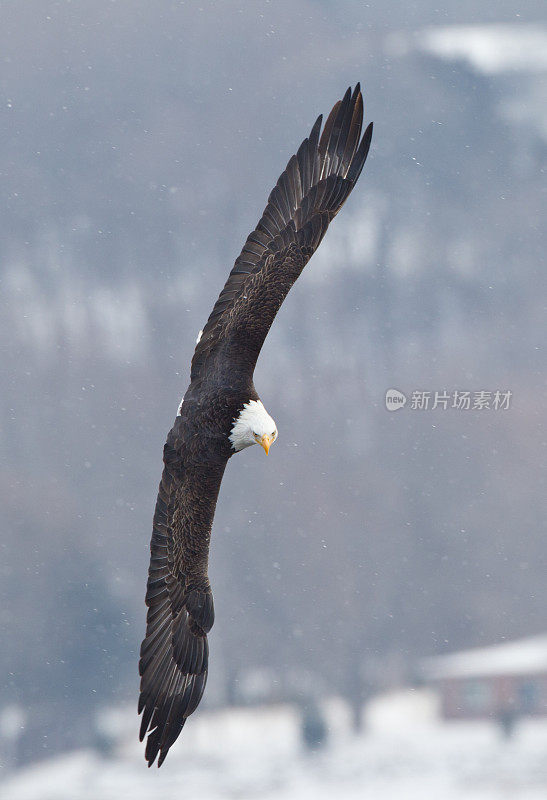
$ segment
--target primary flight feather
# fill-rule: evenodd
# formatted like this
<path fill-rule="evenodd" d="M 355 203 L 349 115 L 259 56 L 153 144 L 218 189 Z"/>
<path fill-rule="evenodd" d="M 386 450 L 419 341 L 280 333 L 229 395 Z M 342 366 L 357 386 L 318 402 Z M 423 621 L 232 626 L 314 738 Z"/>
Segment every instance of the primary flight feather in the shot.
<path fill-rule="evenodd" d="M 321 115 L 278 180 L 256 229 L 250 234 L 198 339 L 191 367 L 191 380 L 164 448 L 164 467 L 154 515 L 146 603 L 148 607 L 146 635 L 141 647 L 139 666 L 141 681 L 138 711 L 142 714 L 140 740 L 148 734 L 145 756 L 150 767 L 157 758 L 160 767 L 187 719 L 200 703 L 207 677 L 208 657 L 207 635 L 214 622 L 213 599 L 207 571 L 211 529 L 220 486 L 227 461 L 234 453 L 258 442 L 267 452 L 277 437 L 277 426 L 262 404 L 253 384 L 254 368 L 265 337 L 287 293 L 318 246 L 329 225 L 353 189 L 367 157 L 372 133 L 372 122 L 362 136 L 363 102 L 359 84 L 334 105 L 321 134 Z"/>

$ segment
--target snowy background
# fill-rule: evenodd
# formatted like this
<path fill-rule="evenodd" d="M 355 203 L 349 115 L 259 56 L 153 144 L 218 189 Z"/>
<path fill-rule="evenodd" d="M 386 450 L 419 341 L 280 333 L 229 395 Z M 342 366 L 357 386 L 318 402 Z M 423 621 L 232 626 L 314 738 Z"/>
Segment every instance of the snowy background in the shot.
<path fill-rule="evenodd" d="M 0 757 L 8 797 L 38 797 L 46 782 L 40 769 L 67 775 L 51 796 L 124 796 L 105 785 L 90 791 L 90 782 L 111 771 L 150 784 L 136 737 L 137 652 L 143 632 L 148 546 L 163 443 L 186 385 L 195 338 L 280 172 L 316 118 L 359 79 L 364 87 L 366 116 L 376 122 L 371 154 L 357 188 L 278 316 L 257 366 L 256 385 L 281 435 L 268 460 L 253 450 L 231 461 L 223 483 L 214 530 L 210 569 L 218 618 L 211 636 L 211 672 L 206 698 L 155 780 L 180 787 L 179 775 L 203 786 L 203 797 L 305 797 L 339 789 L 348 774 L 347 796 L 366 785 L 371 793 L 406 797 L 440 781 L 448 798 L 535 797 L 545 790 L 546 741 L 540 723 L 520 732 L 510 753 L 493 728 L 471 732 L 430 721 L 419 735 L 353 730 L 365 701 L 416 682 L 420 658 L 545 631 L 547 601 L 545 520 L 545 169 L 547 150 L 547 18 L 543 3 L 457 3 L 367 4 L 353 0 L 226 2 L 29 1 L 2 6 L 1 45 L 0 394 L 1 622 Z M 393 386 L 402 391 L 512 391 L 508 410 L 385 410 L 384 393 Z M 307 700 L 341 703 L 350 721 L 338 725 L 328 748 L 310 763 L 283 728 Z M 122 719 L 105 769 L 97 770 L 102 715 L 119 707 Z M 245 752 L 256 739 L 259 776 L 253 779 L 253 759 L 223 751 L 225 717 L 231 713 Z M 270 740 L 268 712 L 228 710 L 235 705 L 266 702 L 288 707 Z M 283 767 L 279 785 L 263 777 Z"/>
<path fill-rule="evenodd" d="M 239 799 L 250 800 L 330 800 L 334 795 L 353 800 L 421 800 L 426 797 L 438 800 L 543 800 L 547 790 L 547 722 L 523 721 L 515 737 L 507 742 L 490 722 L 441 724 L 436 721 L 435 697 L 426 691 L 406 691 L 378 697 L 371 703 L 365 719 L 367 734 L 355 735 L 350 732 L 347 710 L 340 702 L 326 700 L 322 706 L 330 728 L 330 745 L 317 751 L 308 751 L 301 745 L 299 715 L 289 706 L 205 712 L 196 717 L 191 736 L 186 736 L 185 746 L 173 749 L 161 770 L 143 768 L 141 747 L 136 742 L 130 713 L 115 708 L 102 722 L 117 744 L 107 756 L 91 749 L 76 750 L 38 763 L 7 779 L 0 789 L 2 800 L 142 800 L 153 795 L 172 800 L 182 796 L 207 800 Z"/>

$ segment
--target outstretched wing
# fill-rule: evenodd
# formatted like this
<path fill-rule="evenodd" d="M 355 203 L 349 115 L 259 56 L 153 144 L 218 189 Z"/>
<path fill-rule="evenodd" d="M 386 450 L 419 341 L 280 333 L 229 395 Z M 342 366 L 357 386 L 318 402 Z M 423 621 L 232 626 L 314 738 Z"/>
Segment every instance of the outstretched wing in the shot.
<path fill-rule="evenodd" d="M 184 441 L 184 421 L 179 416 L 164 448 L 164 469 L 160 485 L 154 518 L 146 602 L 148 606 L 146 637 L 141 645 L 139 668 L 141 683 L 138 709 L 142 716 L 140 740 L 148 733 L 145 756 L 150 767 L 159 753 L 158 766 L 162 764 L 170 748 L 180 733 L 188 716 L 196 709 L 202 696 L 207 678 L 208 658 L 207 634 L 214 622 L 213 600 L 207 573 L 210 533 L 218 494 L 226 462 L 212 461 L 206 463 L 191 452 L 192 445 Z"/>
<path fill-rule="evenodd" d="M 291 159 L 270 195 L 265 211 L 255 230 L 249 236 L 210 315 L 194 353 L 191 376 L 192 380 L 203 378 L 213 361 L 230 371 L 236 363 L 238 371 L 245 369 L 251 378 L 262 345 L 275 316 L 292 285 L 319 244 L 330 222 L 348 197 L 360 174 L 369 150 L 372 133 L 372 122 L 367 128 L 362 138 L 363 100 L 358 83 L 353 92 L 349 88 L 343 99 L 335 104 L 320 135 L 322 116 L 318 118 L 309 136 Z M 220 370 L 211 370 L 218 375 Z"/>

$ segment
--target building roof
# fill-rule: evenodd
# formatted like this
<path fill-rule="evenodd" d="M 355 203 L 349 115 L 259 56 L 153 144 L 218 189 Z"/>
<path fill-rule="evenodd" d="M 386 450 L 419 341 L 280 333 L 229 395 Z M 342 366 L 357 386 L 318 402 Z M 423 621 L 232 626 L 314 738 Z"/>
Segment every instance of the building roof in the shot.
<path fill-rule="evenodd" d="M 547 633 L 514 641 L 499 644 L 484 648 L 477 648 L 425 659 L 422 664 L 425 675 L 431 679 L 455 678 L 534 674 L 543 672 L 547 672 Z"/>

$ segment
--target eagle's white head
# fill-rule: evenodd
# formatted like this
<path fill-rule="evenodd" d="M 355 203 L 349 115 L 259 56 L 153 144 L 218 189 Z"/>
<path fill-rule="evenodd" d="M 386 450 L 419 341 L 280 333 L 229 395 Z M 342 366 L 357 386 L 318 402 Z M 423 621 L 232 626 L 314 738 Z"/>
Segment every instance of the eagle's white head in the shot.
<path fill-rule="evenodd" d="M 233 448 L 236 452 L 255 444 L 260 444 L 268 455 L 270 446 L 276 439 L 278 434 L 275 421 L 268 413 L 260 400 L 251 400 L 245 404 L 238 417 L 234 421 L 229 437 Z"/>

